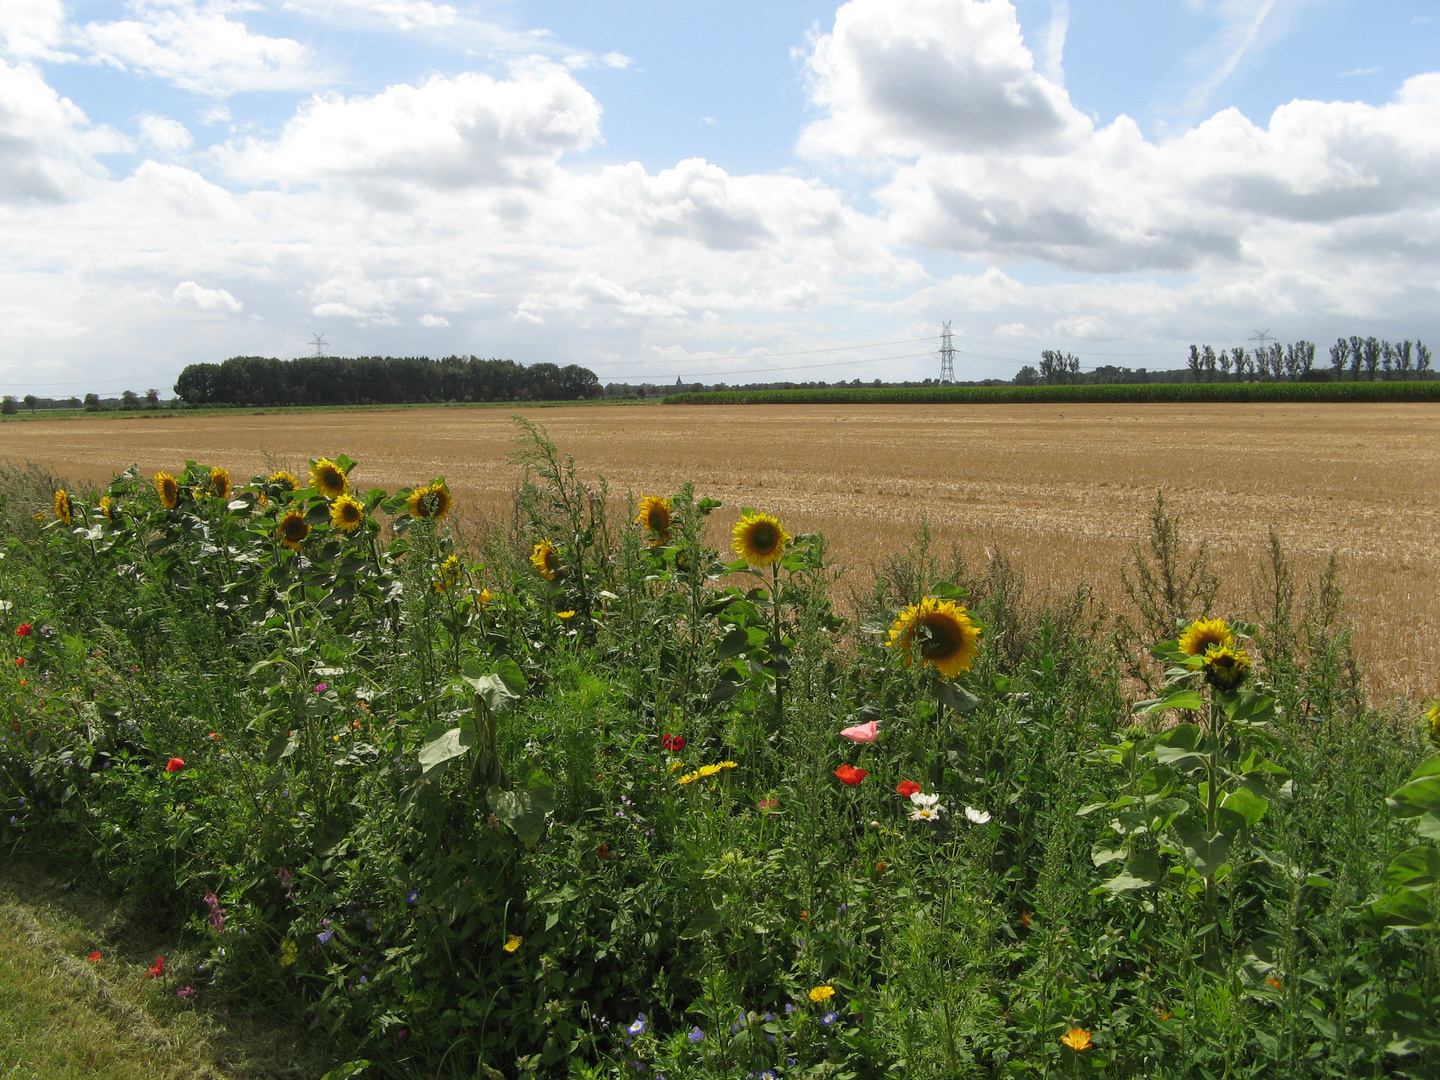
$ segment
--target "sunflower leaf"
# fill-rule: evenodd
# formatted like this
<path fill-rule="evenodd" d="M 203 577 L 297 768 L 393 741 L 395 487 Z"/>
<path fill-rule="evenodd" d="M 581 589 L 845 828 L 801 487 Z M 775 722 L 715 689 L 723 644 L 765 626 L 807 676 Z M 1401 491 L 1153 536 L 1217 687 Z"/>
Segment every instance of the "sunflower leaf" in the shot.
<path fill-rule="evenodd" d="M 435 769 L 446 762 L 465 753 L 475 744 L 476 738 L 474 732 L 456 726 L 446 731 L 437 738 L 425 744 L 419 752 L 418 759 L 424 774 L 428 776 Z"/>

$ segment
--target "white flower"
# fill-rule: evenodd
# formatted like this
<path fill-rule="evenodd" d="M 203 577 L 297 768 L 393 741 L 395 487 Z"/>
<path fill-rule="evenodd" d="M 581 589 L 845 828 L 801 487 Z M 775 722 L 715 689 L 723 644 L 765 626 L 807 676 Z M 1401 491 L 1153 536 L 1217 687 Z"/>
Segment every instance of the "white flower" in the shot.
<path fill-rule="evenodd" d="M 991 815 L 987 812 L 983 811 L 967 806 L 965 809 L 965 816 L 973 823 L 980 825 L 987 823 L 991 820 Z"/>
<path fill-rule="evenodd" d="M 918 808 L 909 815 L 909 819 L 913 821 L 934 822 L 938 822 L 945 809 L 938 805 L 932 808 L 928 807 Z"/>
<path fill-rule="evenodd" d="M 940 797 L 938 794 L 925 794 L 920 792 L 916 792 L 909 796 L 912 804 L 922 809 L 928 809 L 937 808 Z"/>

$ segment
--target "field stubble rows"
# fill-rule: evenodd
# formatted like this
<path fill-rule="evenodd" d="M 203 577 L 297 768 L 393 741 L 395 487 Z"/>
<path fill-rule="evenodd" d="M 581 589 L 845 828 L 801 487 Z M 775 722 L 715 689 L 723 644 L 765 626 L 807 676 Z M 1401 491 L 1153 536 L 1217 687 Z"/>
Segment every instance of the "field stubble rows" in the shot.
<path fill-rule="evenodd" d="M 1181 517 L 1187 539 L 1208 541 L 1224 584 L 1219 606 L 1229 613 L 1246 614 L 1272 525 L 1304 580 L 1313 579 L 1333 549 L 1339 557 L 1359 651 L 1375 693 L 1421 699 L 1435 692 L 1440 642 L 1428 629 L 1440 620 L 1439 444 L 1432 435 L 1440 404 L 875 406 L 675 406 L 551 408 L 529 412 L 585 474 L 604 473 L 614 493 L 668 493 L 685 480 L 725 503 L 710 538 L 718 547 L 743 504 L 779 514 L 793 532 L 823 529 L 837 559 L 867 581 L 871 567 L 908 541 L 924 514 L 941 549 L 957 543 L 974 569 L 1002 551 L 1024 572 L 1032 590 L 1064 591 L 1084 578 L 1103 602 L 1124 603 L 1118 574 L 1160 489 Z M 406 410 L 83 419 L 0 425 L 0 456 L 34 462 L 69 480 L 101 483 L 133 461 L 147 475 L 191 459 L 228 467 L 238 480 L 268 467 L 300 467 L 308 457 L 346 453 L 359 460 L 356 483 L 394 488 L 444 475 L 464 508 L 499 516 L 508 510 L 516 473 L 507 459 L 514 431 L 508 411 L 499 409 Z"/>

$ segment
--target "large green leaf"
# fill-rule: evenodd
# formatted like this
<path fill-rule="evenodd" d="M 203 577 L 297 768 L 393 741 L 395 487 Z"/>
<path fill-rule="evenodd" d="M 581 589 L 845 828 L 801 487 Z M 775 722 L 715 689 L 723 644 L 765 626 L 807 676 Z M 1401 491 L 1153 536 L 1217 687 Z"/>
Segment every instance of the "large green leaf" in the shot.
<path fill-rule="evenodd" d="M 537 769 L 532 772 L 525 788 L 506 791 L 494 786 L 487 790 L 487 799 L 491 810 L 499 820 L 510 828 L 526 847 L 533 847 L 544 833 L 546 816 L 554 809 L 554 794 L 553 787 L 544 773 Z"/>
<path fill-rule="evenodd" d="M 1431 811 L 1440 811 L 1440 775 L 1430 775 L 1408 782 L 1391 794 L 1387 802 L 1393 812 L 1402 817 L 1416 816 Z"/>
<path fill-rule="evenodd" d="M 1203 876 L 1212 876 L 1227 859 L 1232 841 L 1230 837 L 1222 833 L 1207 834 L 1203 824 L 1192 819 L 1182 818 L 1172 823 L 1176 833 L 1180 839 L 1187 859 L 1195 870 Z"/>
<path fill-rule="evenodd" d="M 1198 690 L 1188 688 L 1179 688 L 1167 692 L 1159 698 L 1139 702 L 1135 707 L 1136 712 L 1148 713 L 1173 709 L 1198 710 L 1204 708 L 1205 700 Z"/>
<path fill-rule="evenodd" d="M 1392 888 L 1401 887 L 1411 889 L 1431 885 L 1440 879 L 1440 850 L 1431 845 L 1421 845 L 1403 852 L 1391 861 L 1382 878 L 1383 885 Z"/>
<path fill-rule="evenodd" d="M 419 762 L 425 775 L 429 775 L 434 769 L 448 761 L 465 753 L 475 744 L 476 737 L 473 731 L 465 728 L 456 727 L 448 730 L 422 747 L 419 753 Z"/>
<path fill-rule="evenodd" d="M 1426 927 L 1432 923 L 1432 910 L 1430 897 L 1423 892 L 1407 889 L 1398 889 L 1385 894 L 1369 905 L 1367 910 L 1371 918 L 1382 926 L 1399 927 Z"/>
<path fill-rule="evenodd" d="M 1253 828 L 1264 816 L 1268 809 L 1269 804 L 1267 800 L 1248 788 L 1242 787 L 1227 794 L 1219 804 L 1225 809 L 1233 811 L 1243 816 L 1248 826 Z"/>
<path fill-rule="evenodd" d="M 951 681 L 941 681 L 938 686 L 937 693 L 938 698 L 957 713 L 963 715 L 973 712 L 979 703 L 979 699 L 960 683 Z"/>

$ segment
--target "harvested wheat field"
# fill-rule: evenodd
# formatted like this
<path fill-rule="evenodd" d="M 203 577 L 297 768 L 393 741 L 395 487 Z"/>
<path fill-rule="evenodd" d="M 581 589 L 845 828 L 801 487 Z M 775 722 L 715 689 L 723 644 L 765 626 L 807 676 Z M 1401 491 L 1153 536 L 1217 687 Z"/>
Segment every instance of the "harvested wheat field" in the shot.
<path fill-rule="evenodd" d="M 528 412 L 587 474 L 604 473 L 615 492 L 667 493 L 685 479 L 726 504 L 716 517 L 711 541 L 721 547 L 742 503 L 779 514 L 792 531 L 824 530 L 838 560 L 866 579 L 873 564 L 905 543 L 925 514 L 942 549 L 958 543 L 973 569 L 998 550 L 1024 570 L 1030 590 L 1066 590 L 1083 577 L 1105 602 L 1124 602 L 1117 569 L 1143 531 L 1158 489 L 1181 515 L 1186 538 L 1208 540 L 1225 583 L 1221 607 L 1244 615 L 1273 525 L 1304 581 L 1312 580 L 1331 550 L 1338 552 L 1361 656 L 1376 692 L 1419 699 L 1440 690 L 1440 640 L 1430 629 L 1440 623 L 1440 532 L 1436 528 L 1440 443 L 1432 436 L 1440 405 L 1144 405 L 862 406 L 661 406 L 545 408 Z M 513 432 L 508 410 L 485 408 L 185 416 L 116 416 L 0 424 L 0 456 L 39 463 L 62 478 L 100 483 L 133 461 L 147 474 L 191 459 L 229 467 L 238 480 L 266 467 L 301 466 L 308 457 L 346 453 L 359 460 L 357 482 L 392 488 L 444 474 L 461 502 L 484 512 L 503 513 L 516 475 L 506 459 Z"/>

